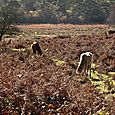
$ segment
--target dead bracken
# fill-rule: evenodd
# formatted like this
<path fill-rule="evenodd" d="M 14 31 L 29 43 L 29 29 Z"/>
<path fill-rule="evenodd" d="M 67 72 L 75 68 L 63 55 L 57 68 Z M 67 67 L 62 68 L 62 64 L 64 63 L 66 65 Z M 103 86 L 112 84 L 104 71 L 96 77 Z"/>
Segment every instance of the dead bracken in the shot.
<path fill-rule="evenodd" d="M 114 85 L 115 81 L 115 52 L 114 54 L 115 47 L 114 42 L 115 38 L 115 34 L 106 35 L 101 28 L 102 33 L 99 31 L 95 31 L 95 26 L 90 29 L 86 29 L 85 35 L 79 35 L 82 33 L 83 25 L 80 30 L 81 31 L 76 31 L 75 27 L 70 28 L 71 30 L 71 34 L 76 35 L 71 37 L 60 37 L 58 36 L 53 38 L 49 36 L 46 40 L 43 36 L 39 39 L 38 39 L 41 47 L 43 51 L 43 55 L 39 56 L 34 55 L 31 50 L 30 47 L 34 40 L 29 36 L 37 30 L 37 28 L 28 30 L 25 27 L 25 33 L 16 39 L 12 39 L 11 43 L 0 41 L 0 46 L 0 114 L 3 115 L 10 115 L 8 114 L 17 115 L 25 114 L 38 115 L 53 115 L 57 114 L 62 115 L 69 115 L 67 114 L 76 115 L 82 115 L 99 114 L 103 112 L 105 114 L 107 113 L 111 115 L 115 114 L 115 97 L 113 96 L 115 92 Z M 94 72 L 96 72 L 91 75 L 97 75 L 99 80 L 97 81 L 91 81 L 89 77 L 90 82 L 81 83 L 83 76 L 76 75 L 76 68 L 78 65 L 80 53 L 86 51 L 91 51 L 94 55 L 93 63 L 95 64 Z M 44 34 L 44 31 L 48 31 L 49 35 L 51 34 L 49 29 L 45 28 L 47 29 L 42 28 L 38 30 Z M 102 79 L 103 87 L 107 88 L 103 90 L 100 90 L 99 84 Z M 65 30 L 65 25 L 64 28 L 57 28 L 56 31 Z M 101 29 L 97 25 L 96 29 Z M 65 32 L 69 31 L 69 27 Z M 88 28 L 85 25 L 84 28 Z M 17 48 L 19 50 L 13 50 Z M 105 76 L 105 73 L 109 75 Z"/>

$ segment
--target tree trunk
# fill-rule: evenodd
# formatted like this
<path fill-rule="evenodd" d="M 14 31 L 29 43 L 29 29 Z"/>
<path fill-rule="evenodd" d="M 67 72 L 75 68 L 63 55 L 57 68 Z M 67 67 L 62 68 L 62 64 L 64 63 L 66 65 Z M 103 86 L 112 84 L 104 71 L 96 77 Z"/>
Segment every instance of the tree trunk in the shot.
<path fill-rule="evenodd" d="M 0 37 L 0 42 L 2 40 L 3 34 L 1 34 Z"/>

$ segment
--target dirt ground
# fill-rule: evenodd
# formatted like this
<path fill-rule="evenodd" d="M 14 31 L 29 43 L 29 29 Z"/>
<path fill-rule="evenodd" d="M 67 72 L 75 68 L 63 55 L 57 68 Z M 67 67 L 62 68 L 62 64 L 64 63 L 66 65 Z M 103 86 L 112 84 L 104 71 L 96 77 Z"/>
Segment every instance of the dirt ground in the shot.
<path fill-rule="evenodd" d="M 98 90 L 96 84 L 95 86 L 90 78 L 84 82 L 84 77 L 75 73 L 79 60 L 80 54 L 85 51 L 91 51 L 94 55 L 93 63 L 96 65 L 92 69 L 100 74 L 99 79 L 100 80 L 101 74 L 105 74 L 109 76 L 109 73 L 115 73 L 115 33 L 111 34 L 107 34 L 108 25 L 73 25 L 69 24 L 65 25 L 64 24 L 54 25 L 48 24 L 46 25 L 19 25 L 21 31 L 18 35 L 12 36 L 6 36 L 0 43 L 0 106 L 0 114 L 3 115 L 30 115 L 28 114 L 35 115 L 115 115 L 115 83 L 115 74 L 112 75 L 111 79 L 112 83 L 107 80 L 103 80 L 102 82 L 106 83 L 108 89 L 106 92 Z M 32 53 L 31 44 L 35 41 L 39 42 L 41 48 L 44 54 L 40 56 Z"/>

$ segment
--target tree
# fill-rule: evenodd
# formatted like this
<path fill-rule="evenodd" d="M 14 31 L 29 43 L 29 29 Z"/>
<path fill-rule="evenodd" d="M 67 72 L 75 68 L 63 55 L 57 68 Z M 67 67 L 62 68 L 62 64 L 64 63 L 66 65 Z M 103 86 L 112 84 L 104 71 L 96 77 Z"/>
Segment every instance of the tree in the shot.
<path fill-rule="evenodd" d="M 16 29 L 16 23 L 18 19 L 18 15 L 19 17 L 18 13 L 18 9 L 20 6 L 18 2 L 14 0 L 5 0 L 1 2 L 0 7 L 0 42 L 2 39 L 3 35 L 7 33 L 9 30 L 13 29 L 13 31 L 15 27 Z"/>
<path fill-rule="evenodd" d="M 107 20 L 107 22 L 111 25 L 115 25 L 115 4 L 114 2 L 111 6 L 111 8 L 109 16 Z"/>
<path fill-rule="evenodd" d="M 72 8 L 74 8 L 73 10 L 74 14 L 73 12 L 74 15 L 71 17 L 75 17 L 77 20 L 77 18 L 81 20 L 81 23 L 102 23 L 102 22 L 104 23 L 106 19 L 107 15 L 106 6 L 109 5 L 105 2 L 101 3 L 102 2 L 98 2 L 95 0 L 77 0 L 77 2 L 73 4 L 75 5 L 73 6 L 77 6 Z"/>
<path fill-rule="evenodd" d="M 16 12 L 20 10 L 22 12 L 20 21 L 19 19 L 18 22 L 21 23 L 75 23 L 73 24 L 80 23 L 82 24 L 87 23 L 105 23 L 109 15 L 112 11 L 110 13 L 110 9 L 111 3 L 115 1 L 115 0 L 4 0 L 0 0 L 0 15 L 3 14 L 4 10 L 3 11 L 1 7 L 4 2 L 4 7 L 10 7 L 10 9 L 14 9 L 9 11 L 10 13 L 8 14 L 6 10 L 6 14 L 8 15 L 13 14 L 14 17 L 16 13 L 17 15 L 18 13 Z M 10 2 L 10 5 L 9 4 L 8 6 L 8 1 Z M 19 6 L 20 3 L 20 8 Z M 114 8 L 113 11 L 114 13 Z M 114 17 L 113 18 L 114 20 Z"/>

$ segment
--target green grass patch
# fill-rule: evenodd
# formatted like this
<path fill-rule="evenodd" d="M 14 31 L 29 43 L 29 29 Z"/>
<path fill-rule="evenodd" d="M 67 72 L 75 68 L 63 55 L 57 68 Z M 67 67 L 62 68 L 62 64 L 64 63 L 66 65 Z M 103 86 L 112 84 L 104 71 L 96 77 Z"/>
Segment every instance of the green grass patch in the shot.
<path fill-rule="evenodd" d="M 57 66 L 61 65 L 65 63 L 66 62 L 58 59 L 52 59 L 55 63 Z"/>
<path fill-rule="evenodd" d="M 111 90 L 115 90 L 115 81 L 113 80 L 111 75 L 102 74 L 97 72 L 98 71 L 93 72 L 93 70 L 91 73 L 92 79 L 90 79 L 91 83 L 95 86 L 96 86 L 96 87 L 99 91 L 103 93 L 107 92 L 111 92 Z M 115 96 L 114 93 L 113 96 Z"/>

